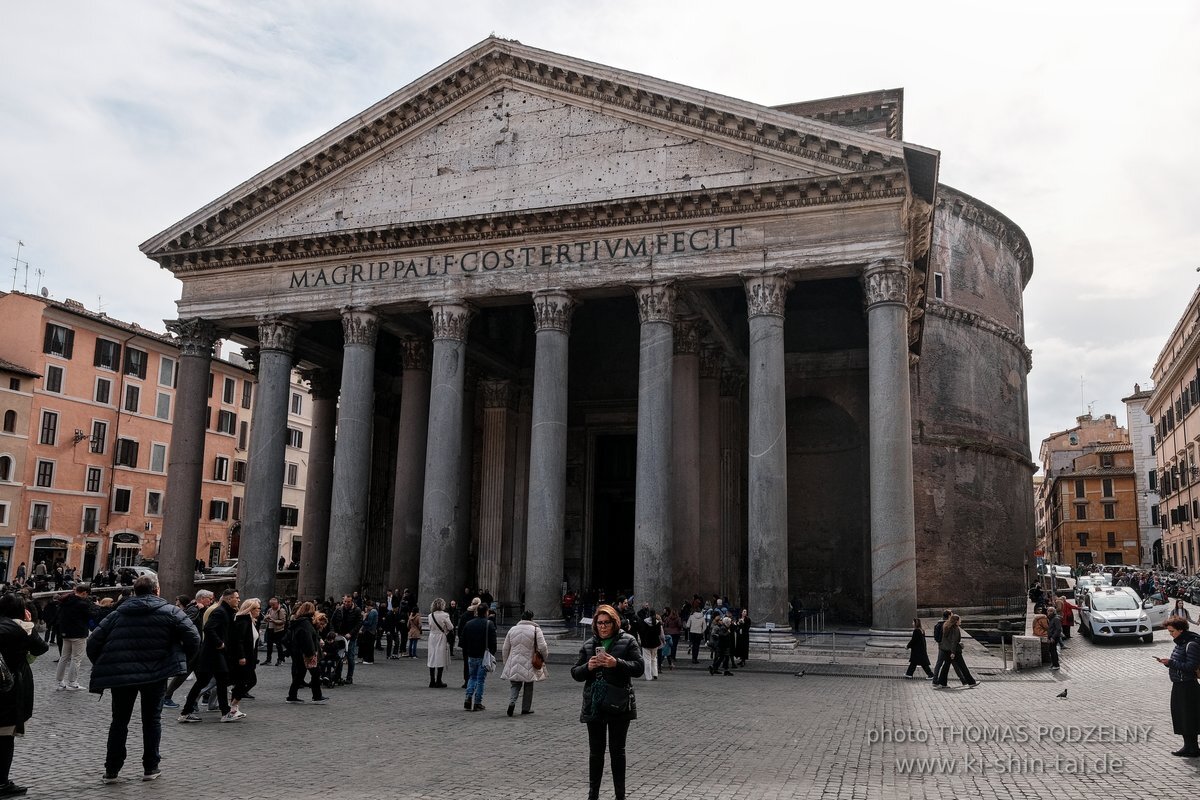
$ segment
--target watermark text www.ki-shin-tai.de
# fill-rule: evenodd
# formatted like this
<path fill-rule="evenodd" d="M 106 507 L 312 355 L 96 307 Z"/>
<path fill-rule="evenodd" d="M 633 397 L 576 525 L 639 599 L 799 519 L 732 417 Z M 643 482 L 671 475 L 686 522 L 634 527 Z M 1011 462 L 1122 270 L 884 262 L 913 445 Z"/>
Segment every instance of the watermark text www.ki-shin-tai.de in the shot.
<path fill-rule="evenodd" d="M 868 729 L 867 744 L 929 745 L 934 752 L 924 755 L 895 757 L 895 770 L 898 775 L 967 775 L 1044 774 L 1081 775 L 1120 774 L 1126 770 L 1126 761 L 1117 751 L 1120 746 L 1149 743 L 1153 732 L 1150 725 L 1115 725 L 998 724 L 994 725 L 934 725 L 926 727 L 906 726 Z"/>

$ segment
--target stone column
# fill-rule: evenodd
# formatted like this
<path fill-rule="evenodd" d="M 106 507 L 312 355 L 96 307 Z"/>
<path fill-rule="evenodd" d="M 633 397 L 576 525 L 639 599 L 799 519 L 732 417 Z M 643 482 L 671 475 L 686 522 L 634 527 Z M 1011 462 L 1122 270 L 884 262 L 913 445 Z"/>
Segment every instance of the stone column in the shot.
<path fill-rule="evenodd" d="M 477 527 L 476 509 L 473 504 L 475 483 L 478 478 L 474 456 L 476 425 L 476 397 L 480 376 L 478 367 L 468 361 L 462 389 L 462 422 L 460 444 L 457 508 L 461 509 L 462 519 L 461 533 L 455 541 L 455 548 L 452 556 L 453 574 L 452 584 L 456 587 L 463 587 L 472 582 L 477 589 L 486 588 L 479 586 L 477 576 L 473 577 L 472 548 L 478 544 L 475 538 Z M 487 587 L 494 597 L 496 589 Z"/>
<path fill-rule="evenodd" d="M 568 358 L 570 323 L 576 304 L 571 296 L 560 290 L 551 289 L 537 292 L 533 295 L 536 330 L 536 350 L 531 428 L 526 553 L 525 607 L 547 624 L 561 623 L 561 583 L 563 575 L 565 524 L 568 392 Z"/>
<path fill-rule="evenodd" d="M 167 328 L 179 344 L 178 384 L 171 435 L 166 495 L 171 501 L 165 505 L 161 542 L 159 575 L 161 592 L 164 597 L 192 593 L 198 542 L 198 525 L 202 512 L 201 492 L 204 469 L 207 389 L 214 344 L 219 334 L 212 324 L 199 318 L 167 322 Z"/>
<path fill-rule="evenodd" d="M 719 434 L 720 464 L 720 591 L 740 606 L 745 603 L 744 569 L 743 552 L 746 543 L 743 487 L 745 483 L 744 464 L 746 449 L 744 442 L 744 421 L 742 398 L 745 381 L 745 373 L 726 370 L 721 372 L 719 406 L 720 423 Z"/>
<path fill-rule="evenodd" d="M 640 322 L 640 342 L 636 460 L 634 556 L 634 590 L 636 603 L 648 602 L 656 609 L 680 600 L 672 595 L 672 475 L 672 383 L 673 335 L 675 288 L 670 283 L 652 283 L 637 286 L 636 293 Z"/>
<path fill-rule="evenodd" d="M 327 564 L 335 439 L 337 419 L 337 384 L 334 376 L 324 369 L 311 369 L 301 374 L 308 383 L 312 413 L 304 502 L 303 535 L 297 597 L 302 600 L 326 597 L 325 586 Z"/>
<path fill-rule="evenodd" d="M 244 598 L 256 597 L 266 599 L 273 595 L 277 567 L 280 514 L 284 478 L 287 419 L 293 357 L 297 328 L 295 324 L 279 316 L 259 316 L 258 320 L 259 346 L 257 365 L 257 383 L 250 436 L 243 519 L 240 542 L 237 587 Z"/>
<path fill-rule="evenodd" d="M 674 321 L 673 343 L 671 427 L 672 447 L 671 459 L 672 539 L 671 553 L 673 594 L 669 599 L 673 606 L 696 593 L 706 596 L 716 589 L 715 585 L 702 585 L 700 581 L 700 471 L 699 440 L 700 436 L 699 401 L 699 356 L 700 334 L 697 317 L 681 316 Z"/>
<path fill-rule="evenodd" d="M 915 519 L 913 489 L 912 436 L 908 333 L 909 326 L 908 287 L 911 266 L 906 262 L 888 259 L 872 263 L 863 273 L 867 307 L 869 348 L 869 402 L 870 500 L 873 627 L 881 629 L 907 629 L 916 615 Z"/>
<path fill-rule="evenodd" d="M 373 419 L 375 348 L 378 326 L 378 314 L 364 307 L 344 307 L 342 313 L 344 343 L 331 502 L 329 543 L 326 573 L 326 591 L 336 597 L 358 590 L 362 581 L 363 557 L 366 545 Z"/>
<path fill-rule="evenodd" d="M 749 319 L 749 423 L 748 564 L 750 616 L 757 626 L 771 621 L 780 627 L 788 624 L 788 563 L 786 449 L 786 407 L 784 361 L 784 308 L 789 282 L 783 273 L 764 272 L 744 275 Z"/>
<path fill-rule="evenodd" d="M 515 406 L 518 393 L 517 388 L 510 380 L 484 380 L 480 384 L 483 402 L 482 470 L 480 493 L 479 545 L 476 555 L 476 573 L 480 588 L 491 592 L 497 600 L 505 599 L 502 594 L 502 555 L 506 542 L 511 544 L 514 503 L 514 461 L 516 436 Z"/>
<path fill-rule="evenodd" d="M 527 512 L 528 508 L 527 502 L 529 483 L 532 399 L 532 377 L 523 371 L 518 399 L 516 426 L 514 498 L 515 497 L 511 545 L 502 552 L 504 563 L 503 596 L 507 602 L 520 603 L 525 594 Z"/>
<path fill-rule="evenodd" d="M 429 417 L 430 379 L 430 348 L 425 340 L 411 335 L 401 341 L 403 372 L 392 524 L 392 533 L 389 574 L 389 588 L 400 590 L 407 588 L 417 590 L 419 576 L 422 514 L 422 495 L 424 487 L 426 444 Z"/>
<path fill-rule="evenodd" d="M 699 562 L 699 582 L 704 594 L 729 591 L 723 586 L 721 571 L 724 554 L 721 544 L 721 515 L 720 400 L 719 396 L 721 359 L 720 349 L 713 347 L 702 347 L 699 354 L 698 447 L 699 485 Z"/>
<path fill-rule="evenodd" d="M 469 509 L 459 507 L 460 460 L 462 456 L 463 420 L 463 390 L 466 367 L 466 342 L 469 323 L 474 311 L 467 304 L 453 301 L 436 301 L 431 304 L 433 328 L 432 372 L 423 500 L 420 560 L 419 598 L 424 605 L 437 597 L 458 597 L 462 587 L 454 585 L 456 575 L 454 559 L 461 545 L 459 539 L 469 533 L 468 522 Z"/>

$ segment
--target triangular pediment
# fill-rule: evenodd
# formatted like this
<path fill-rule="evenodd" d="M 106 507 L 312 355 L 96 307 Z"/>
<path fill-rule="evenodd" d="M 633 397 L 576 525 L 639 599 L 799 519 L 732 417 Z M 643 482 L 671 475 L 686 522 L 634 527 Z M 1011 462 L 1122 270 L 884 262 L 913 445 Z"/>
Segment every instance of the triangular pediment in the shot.
<path fill-rule="evenodd" d="M 142 245 L 144 253 L 158 260 L 217 248 L 432 221 L 615 202 L 626 199 L 894 170 L 905 166 L 903 144 L 741 101 L 496 39 L 491 37 L 271 167 Z"/>

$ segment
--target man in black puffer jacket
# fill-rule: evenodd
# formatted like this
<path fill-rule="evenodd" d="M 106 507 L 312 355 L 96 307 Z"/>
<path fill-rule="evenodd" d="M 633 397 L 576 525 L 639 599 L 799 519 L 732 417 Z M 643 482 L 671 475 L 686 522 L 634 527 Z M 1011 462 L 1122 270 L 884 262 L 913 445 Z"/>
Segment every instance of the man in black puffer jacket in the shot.
<path fill-rule="evenodd" d="M 200 640 L 195 627 L 182 610 L 158 596 L 159 587 L 156 577 L 145 575 L 135 580 L 133 596 L 108 614 L 87 640 L 86 651 L 92 666 L 89 690 L 97 694 L 112 689 L 112 718 L 108 738 L 104 783 L 115 783 L 125 760 L 128 728 L 135 698 L 140 695 L 143 736 L 143 780 L 154 780 L 160 773 L 161 706 L 167 678 L 187 671 L 187 662 L 199 652 Z"/>

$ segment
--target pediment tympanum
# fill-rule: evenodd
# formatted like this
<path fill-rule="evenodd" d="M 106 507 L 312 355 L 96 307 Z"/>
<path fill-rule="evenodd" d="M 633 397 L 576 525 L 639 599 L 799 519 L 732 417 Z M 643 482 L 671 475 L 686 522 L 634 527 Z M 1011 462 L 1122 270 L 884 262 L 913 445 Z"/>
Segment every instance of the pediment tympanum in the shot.
<path fill-rule="evenodd" d="M 259 242 L 295 241 L 301 247 L 323 251 L 338 245 L 328 237 L 441 219 L 465 219 L 541 209 L 599 205 L 631 199 L 829 178 L 834 181 L 800 191 L 857 193 L 876 183 L 872 176 L 906 170 L 903 144 L 731 98 L 490 37 L 341 125 L 144 243 L 141 250 L 167 268 L 188 271 L 197 265 L 249 258 Z M 855 180 L 848 188 L 837 184 L 846 176 Z"/>
<path fill-rule="evenodd" d="M 625 198 L 810 177 L 817 171 L 720 146 L 685 132 L 671 132 L 569 103 L 563 99 L 510 88 L 498 88 L 371 160 L 346 171 L 228 240 L 236 243 L 328 233 L 340 230 L 501 213 L 584 203 L 602 203 Z"/>

